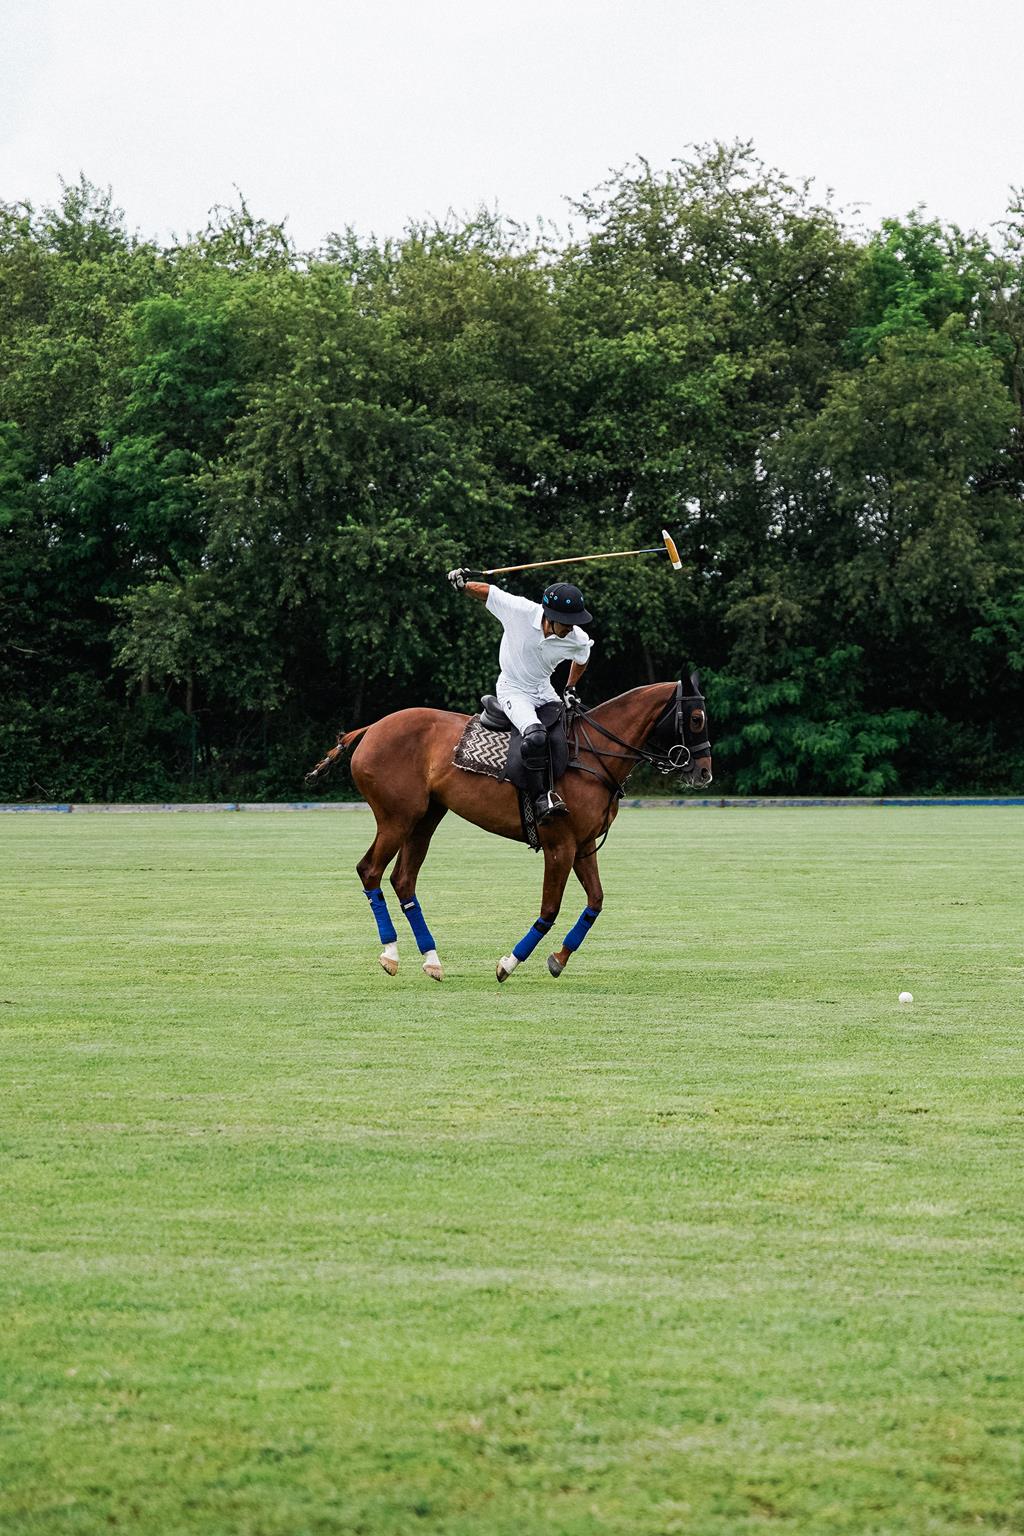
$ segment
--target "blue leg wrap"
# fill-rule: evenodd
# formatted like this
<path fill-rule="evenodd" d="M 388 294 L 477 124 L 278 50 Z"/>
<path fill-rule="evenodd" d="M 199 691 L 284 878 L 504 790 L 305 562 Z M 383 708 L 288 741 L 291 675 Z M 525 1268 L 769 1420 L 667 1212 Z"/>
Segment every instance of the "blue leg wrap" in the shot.
<path fill-rule="evenodd" d="M 425 921 L 418 899 L 414 895 L 410 900 L 401 904 L 409 923 L 421 954 L 424 954 L 436 948 L 435 942 Z"/>
<path fill-rule="evenodd" d="M 548 933 L 552 926 L 552 922 L 539 917 L 524 937 L 517 943 L 512 952 L 513 956 L 520 962 L 525 961 L 532 953 L 542 938 Z"/>
<path fill-rule="evenodd" d="M 381 941 L 386 944 L 397 941 L 397 932 L 390 917 L 383 892 L 379 887 L 371 890 L 365 890 L 365 894 L 369 900 L 377 925 Z"/>
<path fill-rule="evenodd" d="M 577 922 L 565 937 L 564 948 L 570 951 L 575 951 L 581 944 L 599 915 L 599 911 L 588 906 L 584 910 Z"/>

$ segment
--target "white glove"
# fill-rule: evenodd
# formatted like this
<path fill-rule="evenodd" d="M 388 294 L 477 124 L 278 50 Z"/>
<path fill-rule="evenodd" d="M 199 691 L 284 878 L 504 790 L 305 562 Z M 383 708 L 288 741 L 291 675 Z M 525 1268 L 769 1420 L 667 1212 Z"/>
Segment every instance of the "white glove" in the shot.
<path fill-rule="evenodd" d="M 465 588 L 467 578 L 469 573 L 466 568 L 459 568 L 448 571 L 447 578 L 455 590 L 460 591 Z"/>

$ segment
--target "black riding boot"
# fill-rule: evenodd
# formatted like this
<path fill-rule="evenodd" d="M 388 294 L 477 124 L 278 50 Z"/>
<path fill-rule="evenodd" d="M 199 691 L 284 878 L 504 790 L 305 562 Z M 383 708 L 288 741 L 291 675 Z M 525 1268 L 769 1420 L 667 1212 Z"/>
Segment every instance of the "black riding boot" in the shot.
<path fill-rule="evenodd" d="M 529 792 L 533 800 L 538 824 L 543 824 L 554 816 L 567 813 L 563 799 L 550 788 L 550 770 L 546 734 L 542 726 L 530 727 L 523 735 L 522 758 Z"/>

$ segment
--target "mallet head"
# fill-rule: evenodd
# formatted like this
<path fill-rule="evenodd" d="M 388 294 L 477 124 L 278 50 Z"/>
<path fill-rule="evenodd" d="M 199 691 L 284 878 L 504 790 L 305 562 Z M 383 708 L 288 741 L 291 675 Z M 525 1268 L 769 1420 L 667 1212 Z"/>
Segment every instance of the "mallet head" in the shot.
<path fill-rule="evenodd" d="M 664 545 L 672 565 L 675 570 L 682 570 L 682 562 L 679 556 L 675 542 L 670 535 L 667 530 L 663 529 L 662 534 Z"/>

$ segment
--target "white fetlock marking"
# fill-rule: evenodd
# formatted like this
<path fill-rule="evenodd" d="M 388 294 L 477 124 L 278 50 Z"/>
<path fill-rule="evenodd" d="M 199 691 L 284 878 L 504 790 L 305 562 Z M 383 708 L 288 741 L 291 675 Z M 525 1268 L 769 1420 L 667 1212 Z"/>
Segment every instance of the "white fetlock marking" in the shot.
<path fill-rule="evenodd" d="M 423 954 L 422 967 L 425 973 L 434 979 L 440 980 L 443 976 L 443 968 L 435 948 Z"/>
<path fill-rule="evenodd" d="M 399 961 L 397 942 L 386 943 L 379 957 L 379 962 L 381 966 L 388 974 L 393 976 L 397 973 Z"/>
<path fill-rule="evenodd" d="M 520 962 L 514 955 L 502 956 L 499 963 L 506 974 L 510 974 L 516 969 Z"/>

